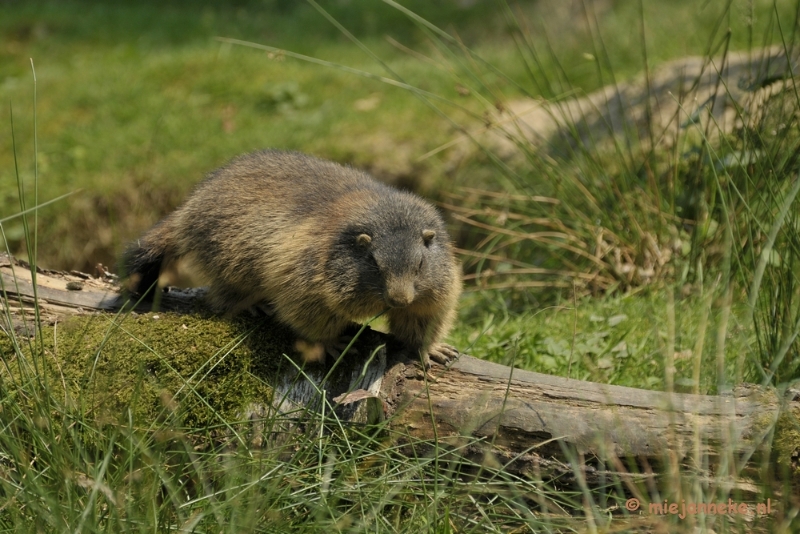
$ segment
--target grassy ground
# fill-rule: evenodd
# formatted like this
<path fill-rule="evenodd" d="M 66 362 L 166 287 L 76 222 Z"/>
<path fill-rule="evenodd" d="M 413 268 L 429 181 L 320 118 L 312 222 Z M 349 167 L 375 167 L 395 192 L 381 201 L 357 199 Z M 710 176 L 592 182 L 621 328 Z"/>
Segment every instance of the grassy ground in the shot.
<path fill-rule="evenodd" d="M 512 313 L 495 299 L 488 301 L 480 295 L 468 295 L 466 308 L 474 313 L 465 315 L 452 337 L 455 344 L 483 358 L 535 371 L 597 382 L 660 390 L 666 389 L 665 352 L 671 350 L 675 359 L 675 370 L 671 377 L 676 391 L 708 393 L 716 391 L 719 381 L 716 354 L 720 351 L 730 355 L 745 354 L 752 360 L 756 353 L 753 325 L 743 324 L 744 305 L 735 306 L 732 317 L 726 317 L 719 303 L 712 303 L 707 296 L 693 295 L 670 301 L 664 288 L 631 296 L 598 299 L 586 298 L 543 307 L 526 313 Z M 735 357 L 729 357 L 724 382 L 730 383 L 734 376 Z M 723 332 L 723 341 L 716 337 L 719 331 Z M 470 303 L 470 299 L 478 299 L 480 303 Z"/>
<path fill-rule="evenodd" d="M 25 254 L 24 227 L 18 213 L 17 165 L 30 206 L 37 171 L 40 202 L 73 192 L 72 196 L 40 210 L 37 255 L 41 266 L 91 271 L 97 261 L 112 265 L 122 246 L 175 206 L 203 175 L 236 154 L 266 146 L 296 149 L 366 168 L 385 180 L 415 188 L 435 198 L 463 183 L 494 189 L 510 182 L 488 158 L 474 158 L 468 167 L 457 166 L 446 149 L 425 160 L 420 156 L 481 125 L 484 113 L 506 99 L 525 95 L 564 98 L 627 77 L 671 58 L 720 51 L 721 42 L 736 50 L 788 41 L 794 30 L 796 6 L 789 3 L 603 2 L 407 2 L 408 7 L 458 38 L 449 43 L 432 29 L 422 29 L 389 4 L 365 0 L 321 4 L 398 76 L 393 76 L 334 27 L 313 6 L 278 0 L 224 2 L 108 2 L 27 0 L 0 2 L 0 103 L 0 175 L 0 223 L 10 252 Z M 18 349 L 3 360 L 26 369 L 26 380 L 0 380 L 0 492 L 9 499 L 0 506 L 0 526 L 11 531 L 102 531 L 166 530 L 289 531 L 385 532 L 582 531 L 624 528 L 633 517 L 619 510 L 626 496 L 619 485 L 593 492 L 530 479 L 507 480 L 499 471 L 480 484 L 441 464 L 436 455 L 410 461 L 398 455 L 384 435 L 323 429 L 323 420 L 310 420 L 305 431 L 259 453 L 238 445 L 214 449 L 209 428 L 187 428 L 164 398 L 164 416 L 146 426 L 84 412 L 82 402 L 56 396 L 37 378 L 35 357 L 26 362 Z M 690 278 L 675 275 L 629 293 L 602 298 L 549 291 L 467 291 L 451 341 L 478 356 L 539 371 L 608 383 L 705 393 L 735 382 L 745 360 L 754 369 L 767 369 L 793 331 L 797 304 L 792 254 L 797 255 L 795 215 L 778 238 L 782 260 L 768 264 L 755 322 L 746 303 L 758 247 L 726 263 L 719 247 L 733 243 L 762 243 L 790 181 L 771 178 L 777 169 L 787 176 L 796 169 L 777 160 L 724 182 L 767 192 L 765 201 L 746 196 L 735 240 L 697 241 L 697 249 L 717 247 L 714 253 L 691 255 Z M 648 525 L 698 531 L 746 531 L 752 527 L 789 530 L 799 508 L 787 500 L 778 514 L 749 525 L 706 517 L 682 523 L 673 518 Z M 556 167 L 602 187 L 609 182 L 625 185 L 637 196 L 642 179 L 611 155 L 611 165 L 580 165 L 596 155 L 586 154 Z M 249 40 L 405 82 L 444 99 L 420 99 L 408 90 L 341 70 L 217 41 L 215 36 Z M 731 495 L 722 482 L 702 480 L 685 472 L 681 484 L 663 487 L 664 495 L 714 499 Z M 531 157 L 523 191 L 551 190 L 555 174 Z M 734 197 L 706 173 L 707 188 L 690 190 L 715 207 Z M 36 69 L 38 147 L 34 147 L 31 57 Z M 797 371 L 796 352 L 789 351 L 782 385 Z M 719 207 L 709 215 L 721 229 L 731 214 Z M 478 243 L 484 236 L 461 229 L 465 243 Z M 277 433 L 284 421 L 262 421 Z M 532 249 L 528 241 L 506 250 Z M 748 378 L 770 382 L 754 371 Z"/>
<path fill-rule="evenodd" d="M 436 120 L 410 93 L 344 73 L 216 42 L 215 35 L 256 40 L 372 71 L 380 71 L 370 59 L 340 37 L 333 27 L 307 5 L 279 13 L 258 4 L 230 7 L 214 2 L 199 10 L 194 5 L 133 3 L 113 8 L 104 3 L 61 2 L 41 5 L 26 3 L 3 4 L 1 32 L 5 57 L 0 74 L 3 98 L 15 107 L 17 138 L 31 140 L 31 79 L 29 57 L 35 60 L 38 82 L 39 165 L 45 199 L 79 189 L 83 190 L 61 206 L 42 213 L 43 239 L 62 242 L 58 250 L 41 250 L 41 261 L 54 267 L 89 268 L 96 260 L 112 264 L 122 245 L 178 203 L 192 184 L 236 154 L 264 147 L 297 149 L 370 168 L 389 179 L 414 184 L 417 169 L 415 158 L 447 138 L 447 124 Z M 357 25 L 380 53 L 387 54 L 410 83 L 453 97 L 458 96 L 447 75 L 398 51 L 382 41 L 382 25 L 369 29 L 368 21 Z M 11 150 L 2 151 L 2 184 L 13 185 L 13 167 Z M 6 214 L 18 209 L 13 187 L 4 188 L 0 210 Z M 31 176 L 31 143 L 21 143 L 17 150 L 26 175 Z M 21 246 L 21 226 L 10 225 L 6 231 L 14 250 Z M 343 20 L 360 19 L 361 5 L 342 12 Z M 408 36 L 410 24 L 400 25 L 399 40 Z M 365 9 L 363 16 L 380 22 L 382 18 Z M 9 109 L 4 109 L 4 123 L 9 123 Z"/>
<path fill-rule="evenodd" d="M 340 34 L 313 6 L 263 2 L 147 2 L 115 4 L 85 1 L 42 2 L 36 1 L 0 3 L 0 98 L 4 103 L 0 123 L 10 125 L 10 109 L 14 109 L 18 159 L 25 178 L 32 174 L 32 82 L 30 58 L 35 62 L 38 84 L 39 165 L 43 201 L 79 190 L 72 198 L 41 212 L 42 239 L 60 246 L 40 248 L 40 261 L 53 268 L 91 269 L 97 261 L 111 265 L 124 244 L 172 208 L 204 174 L 239 153 L 263 147 L 297 149 L 367 168 L 384 179 L 434 192 L 448 169 L 447 153 L 420 162 L 418 157 L 454 138 L 454 126 L 407 91 L 333 69 L 216 42 L 214 36 L 251 40 L 386 76 L 379 65 Z M 326 8 L 408 83 L 451 101 L 434 103 L 459 124 L 470 125 L 468 111 L 480 116 L 493 99 L 526 93 L 552 96 L 553 88 L 533 84 L 518 56 L 502 6 L 486 1 L 462 9 L 453 1 L 433 8 L 423 1 L 409 4 L 433 23 L 450 29 L 508 76 L 507 80 L 491 74 L 482 80 L 495 94 L 461 96 L 459 86 L 476 86 L 464 69 L 410 22 L 404 14 L 379 2 L 325 3 Z M 542 54 L 542 72 L 554 73 L 560 68 L 574 87 L 590 90 L 610 80 L 609 71 L 621 77 L 643 70 L 643 58 L 636 2 L 591 5 L 598 20 L 587 27 L 581 6 L 563 7 L 560 2 L 520 3 L 539 47 L 552 46 L 557 55 Z M 651 65 L 671 57 L 705 53 L 708 30 L 721 10 L 684 3 L 645 5 L 646 50 Z M 11 214 L 18 210 L 9 126 L 2 129 L 3 149 L 0 154 L 0 213 Z M 734 44 L 747 46 L 747 5 L 729 10 Z M 592 35 L 602 37 L 610 58 L 598 77 Z M 23 248 L 21 227 L 16 220 L 5 227 L 12 251 Z M 769 16 L 769 3 L 757 3 L 755 14 Z M 757 43 L 765 39 L 762 27 L 751 38 Z M 409 47 L 431 59 L 423 59 L 401 47 Z"/>

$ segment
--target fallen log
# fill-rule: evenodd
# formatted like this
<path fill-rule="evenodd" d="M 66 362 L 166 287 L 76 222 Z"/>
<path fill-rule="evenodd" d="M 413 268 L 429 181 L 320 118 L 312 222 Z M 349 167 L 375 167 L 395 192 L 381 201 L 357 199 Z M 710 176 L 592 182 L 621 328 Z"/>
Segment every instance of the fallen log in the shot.
<path fill-rule="evenodd" d="M 654 141 L 663 146 L 673 146 L 682 134 L 693 128 L 699 128 L 708 143 L 723 135 L 731 135 L 743 125 L 763 131 L 787 112 L 782 110 L 786 98 L 791 99 L 796 89 L 792 73 L 797 71 L 799 57 L 780 46 L 727 53 L 718 57 L 683 57 L 660 65 L 653 70 L 630 80 L 608 85 L 584 96 L 556 101 L 526 98 L 505 102 L 483 139 L 491 150 L 504 159 L 519 156 L 518 141 L 522 137 L 534 147 L 540 147 L 552 154 L 569 155 L 578 147 L 592 151 L 618 137 L 632 138 L 649 147 Z M 468 157 L 471 148 L 465 147 L 453 157 Z"/>
<path fill-rule="evenodd" d="M 367 330 L 344 358 L 321 365 L 284 364 L 278 374 L 264 375 L 272 383 L 273 397 L 248 403 L 246 410 L 250 415 L 292 414 L 299 410 L 335 410 L 339 420 L 353 424 L 373 424 L 386 419 L 396 442 L 413 444 L 415 455 L 430 452 L 419 448 L 420 439 L 434 447 L 448 447 L 481 465 L 492 465 L 517 475 L 599 483 L 613 475 L 629 482 L 680 467 L 711 474 L 720 465 L 738 486 L 747 489 L 747 482 L 739 474 L 753 474 L 767 466 L 774 471 L 777 465 L 798 472 L 800 394 L 792 390 L 781 396 L 773 389 L 744 385 L 718 396 L 675 394 L 585 382 L 515 369 L 463 355 L 449 367 L 435 366 L 425 374 L 417 364 L 398 357 L 386 335 Z M 35 280 L 27 263 L 0 255 L 0 283 L 5 320 L 5 334 L 29 335 L 35 330 L 30 323 L 36 300 L 41 323 L 56 324 L 70 316 L 110 314 L 132 305 L 118 293 L 115 279 L 102 269 L 99 277 L 37 269 Z M 159 309 L 182 316 L 184 330 L 202 291 L 173 291 L 162 295 Z M 282 359 L 281 353 L 267 353 L 253 344 L 254 359 L 272 361 Z M 130 313 L 158 319 L 146 305 L 138 304 Z M 622 459 L 635 459 L 636 469 Z M 291 352 L 291 344 L 283 345 L 285 352 Z"/>

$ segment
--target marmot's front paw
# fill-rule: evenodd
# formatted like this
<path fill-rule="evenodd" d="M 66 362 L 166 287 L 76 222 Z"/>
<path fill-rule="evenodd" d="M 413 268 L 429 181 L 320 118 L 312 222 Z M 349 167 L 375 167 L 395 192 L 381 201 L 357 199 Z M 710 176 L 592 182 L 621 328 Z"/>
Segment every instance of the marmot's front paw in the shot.
<path fill-rule="evenodd" d="M 445 366 L 457 359 L 460 353 L 455 347 L 445 343 L 434 343 L 428 350 L 428 359 Z M 428 361 L 428 367 L 430 366 Z"/>
<path fill-rule="evenodd" d="M 308 342 L 302 339 L 297 339 L 295 343 L 295 349 L 300 353 L 302 358 L 305 363 L 325 363 L 326 359 L 326 354 L 336 359 L 340 358 L 346 349 L 348 354 L 353 355 L 359 355 L 358 349 L 352 346 L 348 349 L 348 345 L 353 337 L 343 336 L 336 342 L 324 344 L 319 342 L 314 343 Z"/>
<path fill-rule="evenodd" d="M 304 363 L 324 363 L 326 358 L 326 346 L 318 342 L 314 343 L 306 341 L 303 339 L 297 339 L 294 346 L 295 350 L 299 352 Z"/>

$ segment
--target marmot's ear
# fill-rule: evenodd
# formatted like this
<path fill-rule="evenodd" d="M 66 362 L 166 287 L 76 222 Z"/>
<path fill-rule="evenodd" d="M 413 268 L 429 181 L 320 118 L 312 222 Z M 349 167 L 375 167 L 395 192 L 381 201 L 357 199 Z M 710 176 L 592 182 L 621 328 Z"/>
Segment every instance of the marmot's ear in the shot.
<path fill-rule="evenodd" d="M 356 237 L 356 243 L 357 245 L 366 247 L 367 246 L 371 243 L 371 237 L 367 234 L 361 234 Z"/>
<path fill-rule="evenodd" d="M 425 245 L 429 245 L 431 241 L 432 241 L 436 234 L 434 230 L 427 229 L 422 231 L 422 235 Z"/>

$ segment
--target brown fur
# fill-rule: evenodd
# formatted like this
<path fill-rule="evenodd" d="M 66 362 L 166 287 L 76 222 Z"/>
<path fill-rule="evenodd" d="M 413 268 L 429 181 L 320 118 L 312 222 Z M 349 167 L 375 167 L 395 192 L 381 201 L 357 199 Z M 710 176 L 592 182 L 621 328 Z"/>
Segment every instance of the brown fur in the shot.
<path fill-rule="evenodd" d="M 460 273 L 443 221 L 433 207 L 415 195 L 382 185 L 361 171 L 297 153 L 269 150 L 241 156 L 208 176 L 178 209 L 163 219 L 127 250 L 124 260 L 132 291 L 143 294 L 153 285 L 209 286 L 208 302 L 215 311 L 232 315 L 258 304 L 269 303 L 278 320 L 292 327 L 305 341 L 334 344 L 347 327 L 386 310 L 391 333 L 409 349 L 445 362 L 455 350 L 439 342 L 452 326 L 461 286 Z"/>

